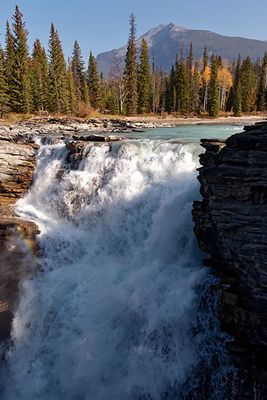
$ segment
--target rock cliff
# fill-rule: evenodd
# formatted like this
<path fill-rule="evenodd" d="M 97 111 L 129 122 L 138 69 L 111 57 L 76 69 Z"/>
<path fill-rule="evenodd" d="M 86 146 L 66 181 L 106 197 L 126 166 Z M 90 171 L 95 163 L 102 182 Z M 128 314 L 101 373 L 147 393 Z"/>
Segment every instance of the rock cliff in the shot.
<path fill-rule="evenodd" d="M 5 137 L 0 138 L 0 342 L 9 337 L 12 322 L 13 312 L 15 306 L 18 290 L 20 283 L 31 271 L 34 264 L 34 254 L 36 250 L 36 243 L 35 238 L 38 231 L 37 227 L 29 221 L 25 221 L 17 216 L 12 207 L 16 201 L 26 193 L 32 183 L 35 164 L 35 154 L 38 147 L 28 139 L 17 137 Z"/>
<path fill-rule="evenodd" d="M 210 255 L 210 259 L 204 260 L 206 264 L 212 267 L 216 275 L 220 277 L 222 283 L 220 316 L 223 329 L 232 335 L 234 341 L 228 344 L 235 364 L 239 370 L 239 399 L 267 399 L 267 228 L 267 121 L 246 127 L 244 132 L 232 136 L 225 141 L 215 140 L 202 140 L 202 145 L 207 151 L 200 156 L 199 180 L 201 185 L 202 201 L 195 202 L 193 206 L 193 217 L 195 225 L 195 232 L 201 249 Z"/>

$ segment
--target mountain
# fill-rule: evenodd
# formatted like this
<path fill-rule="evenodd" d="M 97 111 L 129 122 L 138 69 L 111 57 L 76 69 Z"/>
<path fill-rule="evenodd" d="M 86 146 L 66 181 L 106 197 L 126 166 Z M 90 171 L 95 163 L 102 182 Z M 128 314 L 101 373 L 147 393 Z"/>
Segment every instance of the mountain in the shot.
<path fill-rule="evenodd" d="M 181 44 L 185 50 L 185 55 L 187 54 L 191 40 L 192 41 L 194 50 L 194 56 L 199 59 L 202 55 L 204 46 L 206 45 L 210 54 L 214 52 L 218 55 L 222 56 L 224 59 L 233 60 L 240 54 L 242 58 L 249 56 L 254 61 L 262 57 L 265 51 L 267 52 L 267 41 L 254 40 L 238 37 L 231 37 L 220 35 L 216 33 L 205 30 L 196 30 L 188 29 L 171 23 L 167 25 L 160 25 L 151 29 L 138 39 L 137 43 L 139 47 L 143 38 L 147 39 L 151 60 L 155 56 L 156 65 L 161 67 L 165 70 L 169 70 L 175 59 L 176 53 L 180 51 Z M 123 64 L 126 53 L 126 46 L 99 54 L 97 58 L 99 69 L 106 77 L 110 73 L 115 57 Z"/>

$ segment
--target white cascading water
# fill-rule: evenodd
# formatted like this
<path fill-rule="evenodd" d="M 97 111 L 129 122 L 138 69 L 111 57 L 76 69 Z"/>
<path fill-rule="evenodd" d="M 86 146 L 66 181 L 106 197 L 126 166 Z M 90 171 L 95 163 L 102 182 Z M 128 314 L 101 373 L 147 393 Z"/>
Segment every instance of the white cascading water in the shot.
<path fill-rule="evenodd" d="M 18 212 L 37 222 L 41 231 L 39 238 L 42 255 L 41 259 L 42 271 L 37 272 L 33 279 L 24 283 L 19 306 L 15 315 L 12 334 L 12 345 L 7 354 L 1 396 L 2 400 L 146 400 L 203 398 L 225 399 L 220 378 L 218 394 L 214 383 L 211 396 L 192 395 L 192 387 L 197 384 L 194 378 L 204 353 L 209 358 L 218 340 L 215 333 L 217 326 L 206 307 L 200 306 L 210 281 L 209 271 L 200 264 L 202 258 L 193 233 L 191 210 L 192 201 L 199 196 L 196 175 L 198 145 L 190 144 L 185 145 L 169 141 L 140 140 L 121 143 L 88 145 L 84 150 L 83 159 L 72 169 L 67 159 L 68 151 L 64 143 L 42 145 L 39 152 L 35 182 L 29 193 L 17 206 Z M 225 377 L 225 371 L 220 374 Z"/>

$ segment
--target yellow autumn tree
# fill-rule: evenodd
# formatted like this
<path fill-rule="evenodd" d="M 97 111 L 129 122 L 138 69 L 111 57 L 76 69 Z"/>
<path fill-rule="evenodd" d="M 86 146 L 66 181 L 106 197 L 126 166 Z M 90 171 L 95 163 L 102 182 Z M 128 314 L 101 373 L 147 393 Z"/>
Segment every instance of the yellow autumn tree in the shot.
<path fill-rule="evenodd" d="M 203 110 L 205 111 L 207 110 L 208 98 L 208 90 L 209 84 L 211 77 L 211 68 L 208 66 L 206 66 L 203 71 L 202 73 L 203 91 L 204 96 L 203 97 Z"/>
<path fill-rule="evenodd" d="M 226 105 L 226 100 L 230 90 L 233 84 L 233 78 L 231 73 L 227 67 L 224 66 L 219 69 L 218 74 L 218 80 L 220 91 L 220 109 L 221 111 L 225 111 Z"/>

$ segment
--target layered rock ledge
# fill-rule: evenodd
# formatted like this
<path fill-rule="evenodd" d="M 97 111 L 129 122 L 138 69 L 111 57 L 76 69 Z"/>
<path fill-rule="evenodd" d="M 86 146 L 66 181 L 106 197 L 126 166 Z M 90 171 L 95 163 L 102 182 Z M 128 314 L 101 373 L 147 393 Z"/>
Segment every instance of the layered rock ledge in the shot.
<path fill-rule="evenodd" d="M 17 200 L 23 196 L 28 190 L 32 182 L 35 165 L 35 155 L 38 147 L 30 140 L 17 137 L 4 137 L 0 142 L 0 342 L 8 338 L 10 333 L 14 309 L 16 304 L 18 289 L 21 282 L 27 275 L 31 273 L 34 266 L 34 255 L 37 249 L 36 240 L 38 229 L 36 225 L 29 221 L 25 221 L 17 216 L 14 211 L 13 206 Z"/>
<path fill-rule="evenodd" d="M 201 249 L 211 256 L 204 262 L 213 268 L 215 274 L 221 278 L 222 287 L 220 317 L 223 329 L 232 335 L 234 339 L 229 345 L 233 360 L 239 371 L 240 399 L 267 399 L 267 228 L 267 122 L 262 122 L 252 126 L 245 127 L 245 132 L 231 136 L 227 141 L 215 140 L 202 140 L 201 144 L 207 151 L 200 156 L 199 180 L 201 185 L 202 201 L 195 201 L 193 207 L 193 218 L 195 226 L 195 232 Z"/>

